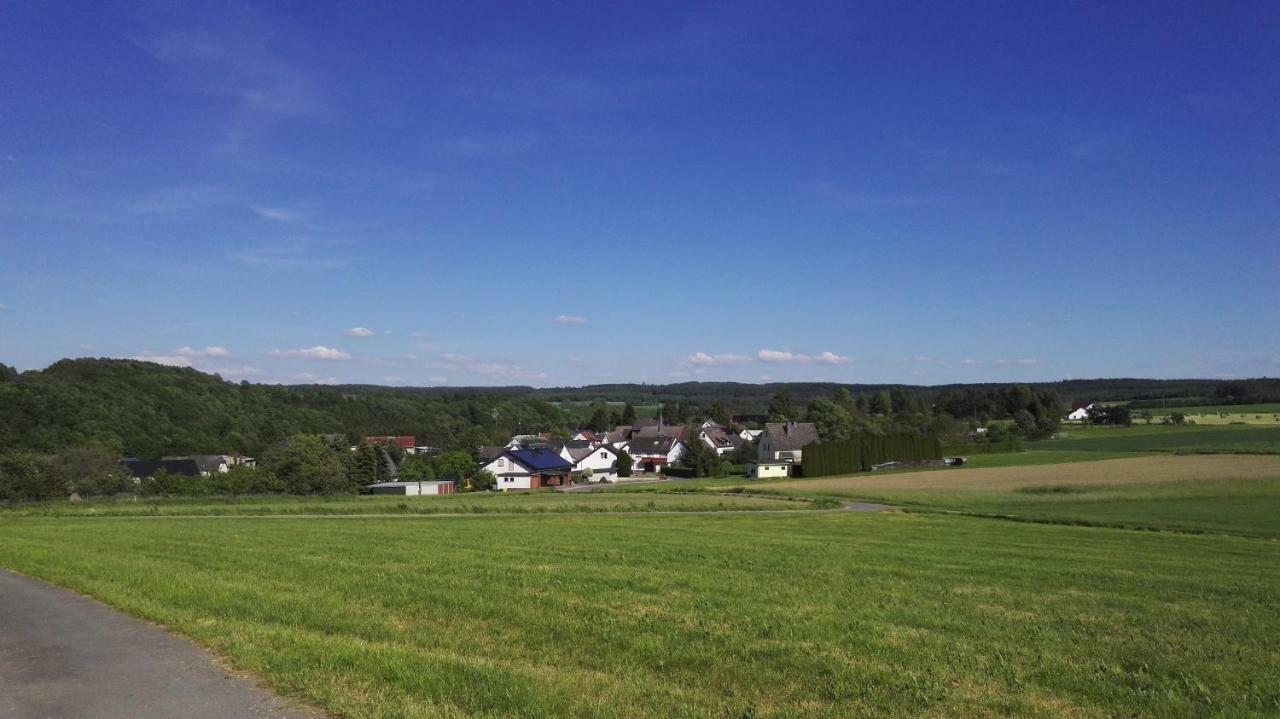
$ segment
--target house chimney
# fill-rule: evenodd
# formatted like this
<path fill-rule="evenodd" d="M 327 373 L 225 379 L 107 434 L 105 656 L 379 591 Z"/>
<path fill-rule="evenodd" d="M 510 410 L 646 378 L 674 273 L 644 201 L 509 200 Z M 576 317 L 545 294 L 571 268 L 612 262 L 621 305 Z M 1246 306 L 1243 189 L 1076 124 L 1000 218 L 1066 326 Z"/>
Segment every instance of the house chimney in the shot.
<path fill-rule="evenodd" d="M 796 425 L 795 421 L 791 420 L 786 423 L 785 428 L 785 433 L 790 434 L 794 429 Z"/>

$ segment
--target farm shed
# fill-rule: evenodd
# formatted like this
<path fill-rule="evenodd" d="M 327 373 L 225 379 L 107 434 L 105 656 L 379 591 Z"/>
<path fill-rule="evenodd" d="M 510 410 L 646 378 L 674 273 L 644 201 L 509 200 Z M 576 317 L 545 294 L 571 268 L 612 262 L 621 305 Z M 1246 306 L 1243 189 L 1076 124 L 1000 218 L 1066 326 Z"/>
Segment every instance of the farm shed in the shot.
<path fill-rule="evenodd" d="M 454 490 L 454 481 L 398 481 L 372 484 L 367 486 L 371 494 L 384 494 L 410 496 L 452 494 Z"/>
<path fill-rule="evenodd" d="M 789 476 L 792 463 L 781 461 L 760 461 L 749 465 L 749 476 L 758 479 L 785 478 Z"/>

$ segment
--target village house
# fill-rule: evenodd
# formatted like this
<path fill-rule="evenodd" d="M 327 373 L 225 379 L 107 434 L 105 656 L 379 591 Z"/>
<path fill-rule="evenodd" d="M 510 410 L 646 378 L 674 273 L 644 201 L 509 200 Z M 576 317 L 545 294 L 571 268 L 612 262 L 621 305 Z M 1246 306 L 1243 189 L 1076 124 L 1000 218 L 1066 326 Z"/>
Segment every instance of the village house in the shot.
<path fill-rule="evenodd" d="M 570 450 L 573 465 L 572 470 L 575 474 L 580 474 L 590 468 L 593 480 L 615 481 L 618 476 L 618 450 L 606 445 L 595 447 L 578 448 Z"/>
<path fill-rule="evenodd" d="M 453 493 L 455 485 L 454 481 L 445 480 L 441 481 L 396 481 L 371 484 L 367 488 L 371 494 L 380 495 L 420 496 L 425 495 L 441 495 Z"/>
<path fill-rule="evenodd" d="M 705 423 L 698 432 L 698 437 L 707 445 L 715 451 L 719 457 L 734 451 L 744 443 L 743 439 L 736 434 L 728 432 L 726 428 L 720 425 L 712 423 Z"/>
<path fill-rule="evenodd" d="M 789 460 L 796 464 L 802 463 L 802 449 L 805 445 L 819 441 L 818 433 L 815 424 L 790 421 L 783 423 L 766 423 L 764 432 L 760 440 L 758 456 L 760 460 Z"/>
<path fill-rule="evenodd" d="M 662 471 L 666 466 L 680 462 L 684 456 L 686 449 L 685 445 L 679 438 L 672 436 L 658 436 L 651 435 L 635 437 L 631 440 L 627 450 L 633 458 L 634 464 L 640 471 L 650 473 Z"/>
<path fill-rule="evenodd" d="M 545 487 L 569 485 L 573 465 L 558 454 L 546 449 L 516 449 L 507 450 L 482 467 L 496 477 L 495 489 L 504 491 L 515 489 L 535 489 Z"/>
<path fill-rule="evenodd" d="M 1071 421 L 1082 422 L 1088 419 L 1088 413 L 1090 409 L 1094 408 L 1096 403 L 1090 402 L 1081 402 L 1077 401 L 1072 403 L 1072 411 L 1065 417 L 1066 421 Z"/>
<path fill-rule="evenodd" d="M 370 436 L 363 438 L 363 442 L 377 446 L 388 444 L 395 444 L 402 448 L 406 454 L 415 454 L 417 450 L 416 438 L 412 436 Z"/>

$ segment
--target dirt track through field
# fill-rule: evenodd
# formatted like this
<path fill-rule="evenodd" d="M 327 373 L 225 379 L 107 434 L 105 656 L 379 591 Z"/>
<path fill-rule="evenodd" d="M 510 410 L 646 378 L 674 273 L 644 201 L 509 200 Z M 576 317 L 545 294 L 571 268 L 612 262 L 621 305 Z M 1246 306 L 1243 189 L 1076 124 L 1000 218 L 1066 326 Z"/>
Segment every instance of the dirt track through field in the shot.
<path fill-rule="evenodd" d="M 1280 455 L 1213 455 L 1173 456 L 1156 456 L 1058 464 L 992 468 L 964 468 L 917 472 L 860 475 L 767 484 L 769 490 L 795 490 L 799 492 L 847 492 L 853 490 L 916 490 L 920 489 L 1005 490 L 1037 486 L 1147 483 L 1203 480 L 1280 479 Z"/>

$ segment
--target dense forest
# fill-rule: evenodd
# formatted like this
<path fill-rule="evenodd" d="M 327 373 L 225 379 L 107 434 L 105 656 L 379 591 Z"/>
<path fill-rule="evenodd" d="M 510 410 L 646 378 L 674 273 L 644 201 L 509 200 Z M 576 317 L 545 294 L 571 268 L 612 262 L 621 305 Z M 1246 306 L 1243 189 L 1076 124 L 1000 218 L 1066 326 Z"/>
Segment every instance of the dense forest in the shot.
<path fill-rule="evenodd" d="M 0 364 L 0 449 L 22 449 L 48 453 L 72 446 L 95 446 L 120 455 L 148 458 L 169 454 L 204 453 L 262 454 L 296 433 L 344 434 L 353 443 L 364 435 L 416 435 L 420 444 L 465 451 L 505 440 L 513 434 L 539 431 L 564 432 L 573 427 L 604 429 L 635 416 L 634 406 L 658 406 L 672 424 L 699 417 L 754 422 L 788 419 L 816 421 L 826 437 L 843 437 L 858 432 L 924 431 L 941 437 L 993 420 L 1012 420 L 1028 436 L 1050 430 L 1073 400 L 1200 403 L 1280 401 L 1280 380 L 1076 380 L 1052 383 L 919 386 L 816 383 L 762 384 L 694 382 L 668 385 L 619 384 L 569 388 L 398 388 L 375 386 L 284 386 L 232 383 L 198 371 L 130 360 L 79 359 L 60 361 L 43 370 L 19 373 Z"/>

